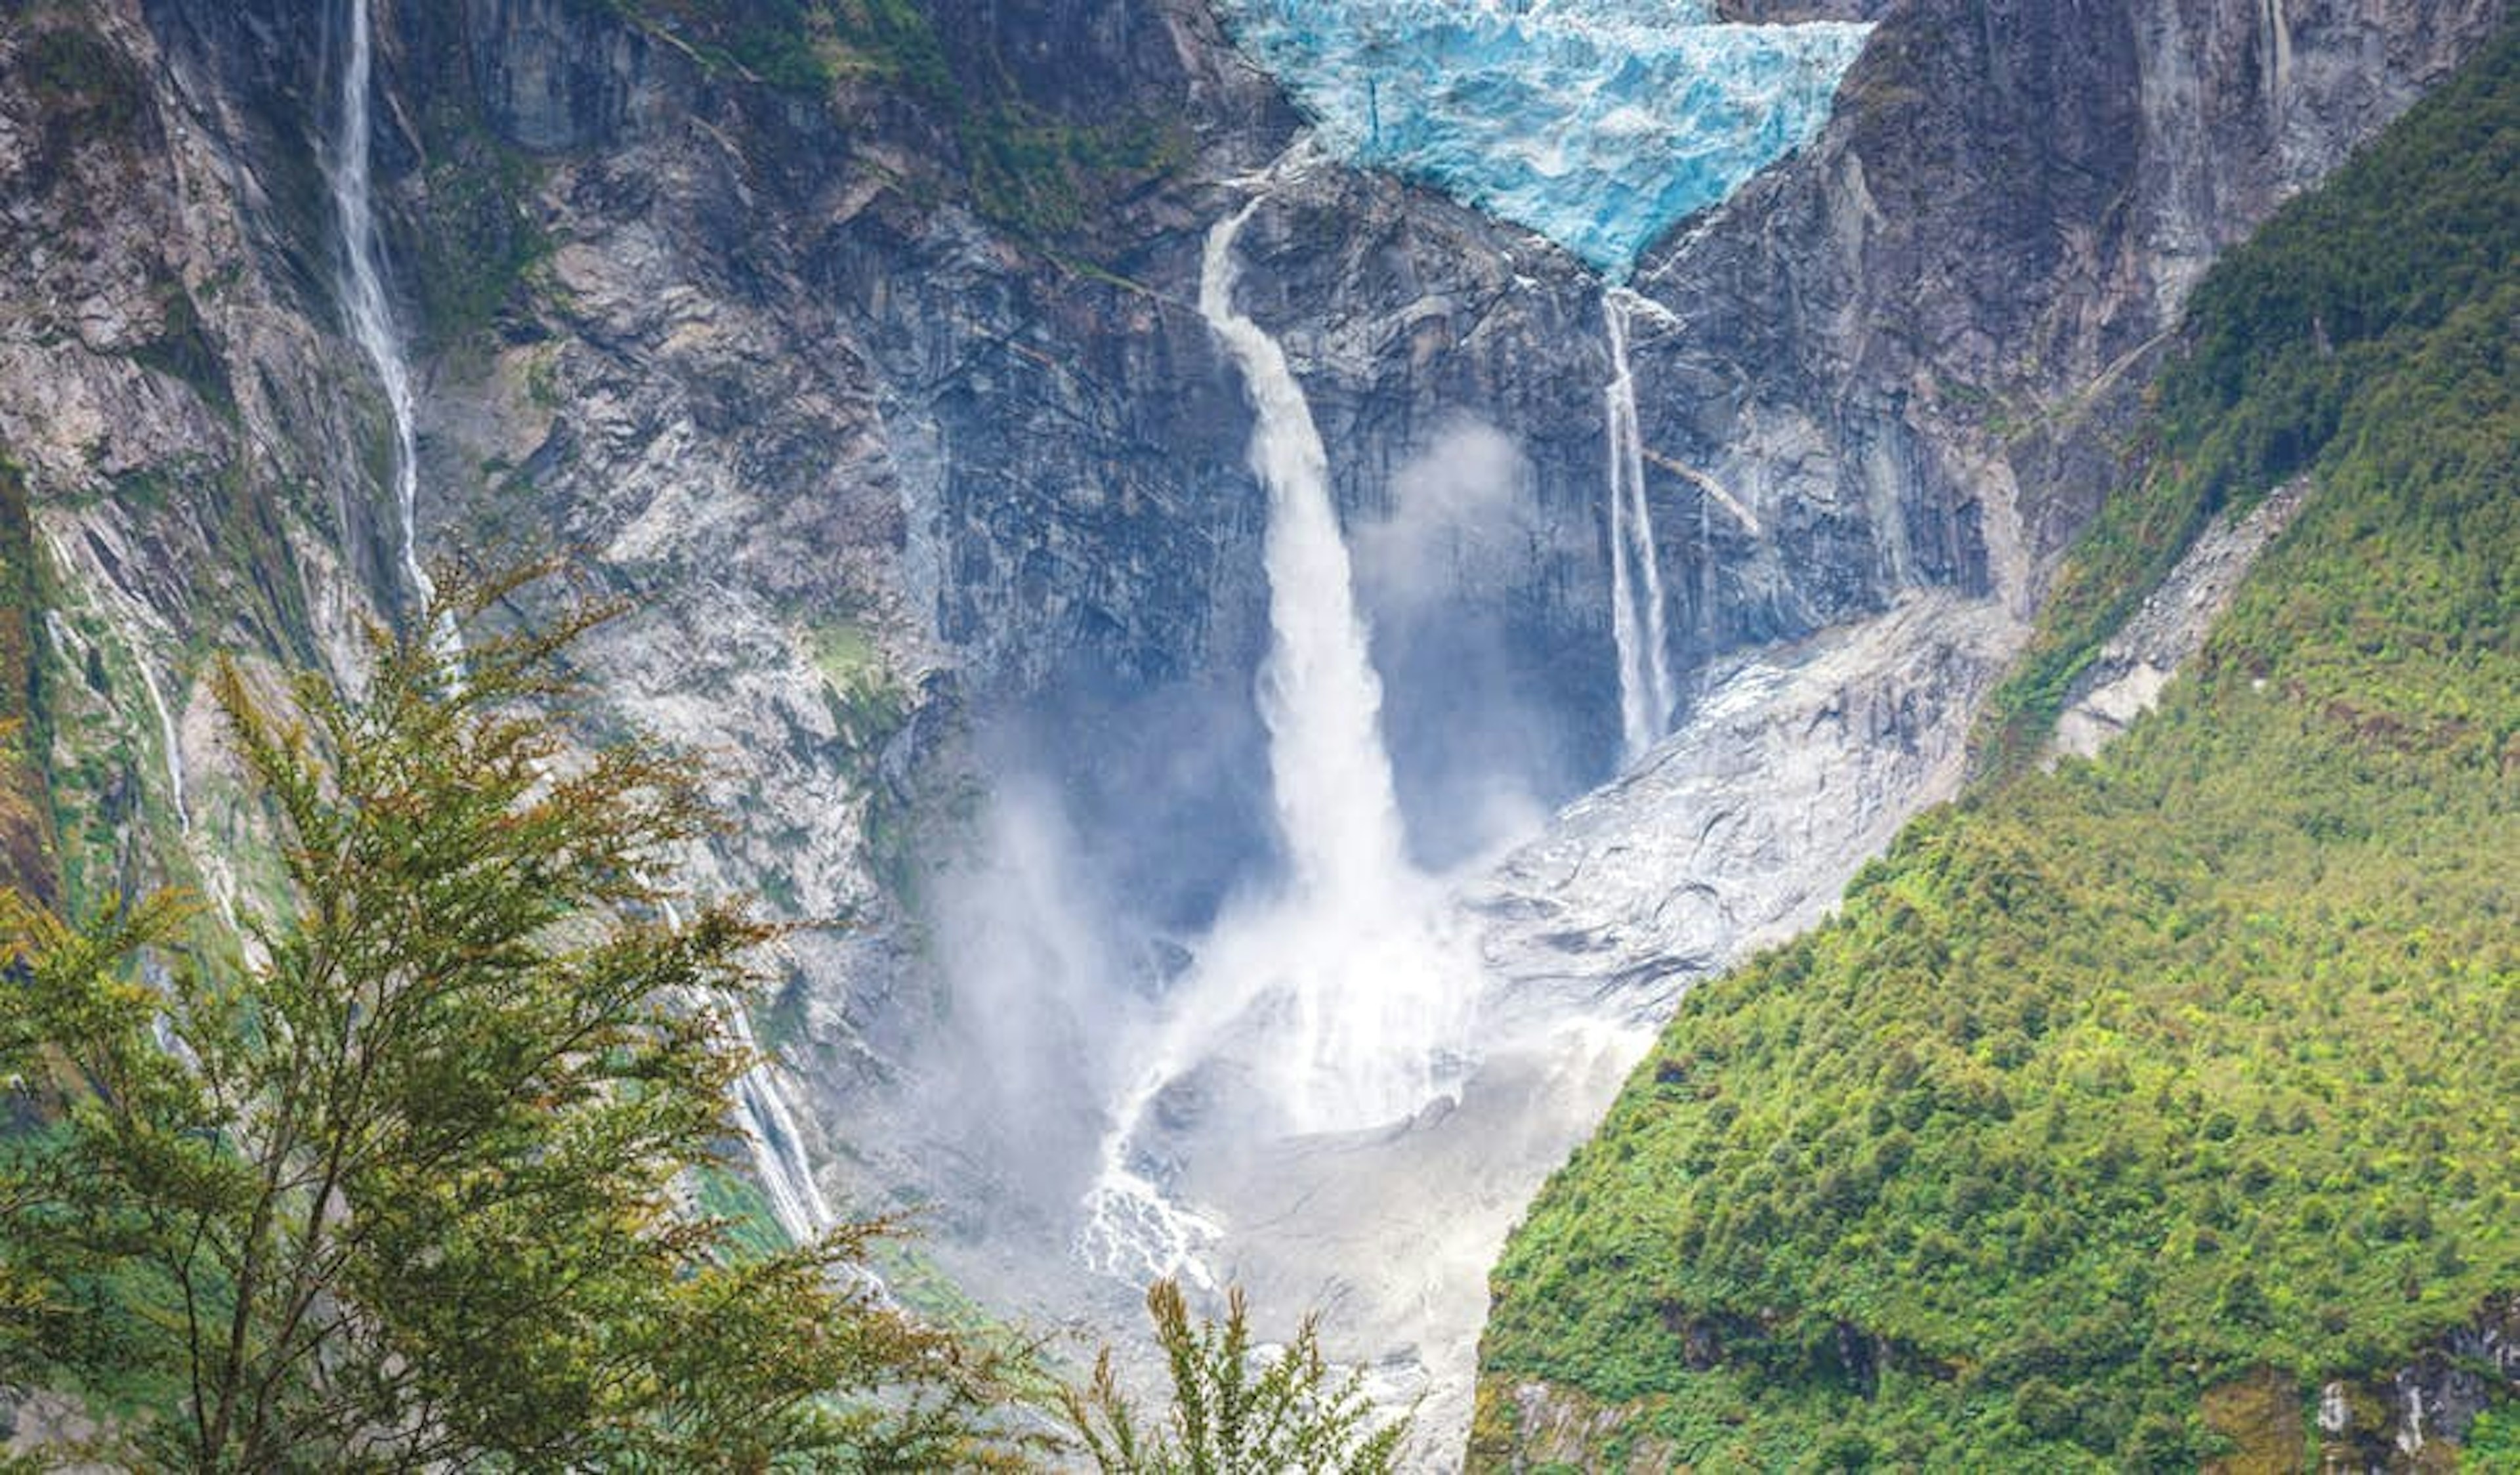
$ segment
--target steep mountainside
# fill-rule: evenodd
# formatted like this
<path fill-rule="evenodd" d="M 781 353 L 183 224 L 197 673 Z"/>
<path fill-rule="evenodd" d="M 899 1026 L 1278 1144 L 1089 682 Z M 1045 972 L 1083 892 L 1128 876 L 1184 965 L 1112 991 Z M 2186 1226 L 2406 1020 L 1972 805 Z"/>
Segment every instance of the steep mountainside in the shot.
<path fill-rule="evenodd" d="M 529 538 L 585 548 L 647 611 L 601 659 L 623 705 L 675 730 L 730 721 L 751 814 L 723 862 L 812 915 L 871 895 L 855 855 L 872 761 L 918 703 L 1043 710 L 1049 758 L 1094 820 L 1125 825 L 1147 795 L 1099 795 L 1092 769 L 1210 753 L 1175 789 L 1216 788 L 1255 763 L 1247 699 L 1188 740 L 1160 718 L 1172 692 L 1241 688 L 1259 652 L 1255 498 L 1240 462 L 1244 413 L 1190 302 L 1199 230 L 1237 195 L 1214 185 L 1275 157 L 1294 119 L 1195 5 L 1072 5 L 1028 21 L 987 11 L 473 0 L 460 7 L 381 6 L 376 161 L 389 274 L 419 367 L 422 550 Z M 2495 6 L 2435 0 L 2378 17 L 2287 22 L 2281 70 L 2253 51 L 2262 7 L 2231 4 L 2164 23 L 1928 2 L 1891 16 L 1825 138 L 1647 266 L 1647 289 L 1677 316 L 1638 343 L 1652 495 L 1682 509 L 1660 526 L 1685 657 L 1872 612 L 1915 584 L 1988 585 L 1986 545 L 2004 546 L 2013 447 L 1984 472 L 1985 426 L 1944 405 L 2078 390 L 2148 332 L 2202 256 L 2419 90 L 2468 44 Z M 336 655 L 358 605 L 402 605 L 381 408 L 337 317 L 338 224 L 327 196 L 347 9 L 90 0 L 36 7 L 12 22 L 9 69 L 13 330 L 4 433 L 78 602 L 125 681 L 96 693 L 136 753 L 163 745 L 138 668 L 159 686 L 184 754 L 192 669 L 206 644 Z M 1526 461 L 1542 522 L 1519 551 L 1453 571 L 1453 593 L 1501 622 L 1507 672 L 1566 720 L 1532 771 L 1553 798 L 1600 775 L 1613 732 L 1598 386 L 1608 378 L 1592 289 L 1568 257 L 1420 192 L 1332 167 L 1285 185 L 1245 235 L 1251 310 L 1287 339 L 1333 445 L 1340 500 L 1362 517 L 1388 506 L 1392 474 L 1463 413 L 1505 430 Z M 2058 200 L 2047 156 L 1981 166 L 1950 151 L 2053 122 L 2056 100 L 2100 99 L 2107 183 Z M 1238 836 L 1221 857 L 1165 867 L 1161 916 L 1196 915 L 1262 839 L 1254 816 L 1188 812 Z M 1988 367 L 1985 344 L 2056 341 L 2063 313 L 2097 318 L 2089 347 Z M 1394 678 L 1393 721 L 1439 722 L 1441 669 Z M 2120 266 L 2098 274 L 2048 246 L 2097 234 Z M 2033 521 L 2069 529 L 2079 515 L 2041 484 Z M 132 785 L 125 801 L 170 808 L 162 781 Z M 2174 199 L 2121 220 L 2111 201 Z M 1739 521 L 1694 476 L 1732 489 Z"/>
<path fill-rule="evenodd" d="M 1726 637 L 1795 632 L 1866 610 L 1886 590 L 1923 583 L 2004 589 L 2025 609 L 2040 573 L 2111 484 L 2111 444 L 2190 286 L 2209 261 L 2443 75 L 2499 21 L 2500 5 L 2020 4 L 1919 0 L 1890 12 L 1846 81 L 1830 129 L 1799 159 L 1749 185 L 1699 231 L 1686 232 L 1640 265 L 1637 285 L 1678 319 L 1667 332 L 1639 333 L 1646 440 L 1748 505 L 1764 535 L 1667 464 L 1670 494 L 1698 530 L 1665 533 L 1681 566 L 1716 570 L 1679 628 Z"/>
<path fill-rule="evenodd" d="M 2520 1445 L 2510 1295 L 2520 1282 L 2509 1168 L 2520 1150 L 2513 881 L 2520 662 L 2510 572 L 2520 561 L 2520 380 L 2508 353 L 2520 315 L 2520 36 L 2507 31 L 2466 72 L 2204 278 L 2145 428 L 2152 473 L 2115 500 L 2067 563 L 2029 666 L 1998 698 L 1990 755 L 2010 756 L 2183 544 L 2299 476 L 2304 505 L 2159 709 L 2096 758 L 2004 777 L 1912 826 L 1818 933 L 1692 992 L 1596 1137 L 1545 1189 L 1495 1273 L 1476 1462 L 1496 1466 L 2045 1468 L 2503 1468 Z"/>
<path fill-rule="evenodd" d="M 1756 731 L 1769 672 L 1805 666 L 1864 628 L 1875 669 L 1931 673 L 1924 681 L 1819 683 L 1786 707 L 1845 728 L 1855 801 L 1799 781 L 1756 798 L 1718 783 L 1717 814 L 1665 814 L 1651 802 L 1617 805 L 1640 820 L 1597 853 L 1659 846 L 1688 874 L 1583 899 L 1548 879 L 1594 867 L 1580 856 L 1508 870 L 1503 899 L 1513 972 L 1580 981 L 1668 979 L 1807 919 L 1906 816 L 1958 782 L 1959 736 L 2042 600 L 2058 554 L 2142 449 L 2130 431 L 2186 293 L 2209 260 L 2442 76 L 2501 20 L 2501 4 L 2429 4 L 2378 11 L 2245 4 L 2058 6 L 1920 0 L 1886 11 L 1822 135 L 1639 263 L 1633 347 L 1644 478 L 1670 597 L 1667 622 L 1687 717 Z M 1669 905 L 1673 888 L 1711 887 L 1704 904 Z M 1336 373 L 1316 395 L 1339 404 L 1350 391 Z M 1678 834 L 1737 836 L 1690 848 Z"/>
<path fill-rule="evenodd" d="M 201 679 L 214 651 L 356 674 L 355 627 L 414 608 L 407 558 L 559 546 L 637 611 L 583 651 L 609 714 L 717 754 L 731 828 L 692 860 L 701 882 L 758 893 L 779 917 L 864 923 L 794 936 L 765 1030 L 835 1199 L 928 1205 L 932 1242 L 1008 1302 L 1065 1313 L 1084 1296 L 1068 1236 L 1137 1014 L 1161 993 L 1219 906 L 1279 865 L 1253 685 L 1268 626 L 1250 409 L 1195 300 L 1207 227 L 1264 194 L 1239 239 L 1240 308 L 1283 345 L 1331 452 L 1330 481 L 1368 589 L 1401 803 L 1428 866 L 1460 864 L 1516 824 L 1608 777 L 1620 742 L 1602 388 L 1613 377 L 1600 281 L 1571 254 L 1412 184 L 1302 158 L 1299 115 L 1198 0 L 37 0 L 0 13 L 0 668 L 29 718 L 0 789 L 0 848 L 14 878 L 76 902 L 171 880 L 246 900 L 271 883 Z M 1646 255 L 1625 313 L 1685 729 L 1639 774 L 1480 882 L 1498 1028 L 1603 1032 L 1658 1016 L 1680 984 L 1808 919 L 1918 806 L 1958 784 L 1968 714 L 2022 637 L 2049 561 L 2113 483 L 2156 340 L 2205 261 L 2446 74 L 2503 13 L 2498 0 L 1835 0 L 1718 6 L 1727 16 L 1879 21 L 1821 136 Z M 1258 1204 L 1235 1265 L 1280 1311 L 1328 1303 L 1336 1353 L 1426 1362 L 1464 1386 L 1482 1264 L 1518 1202 L 1601 1100 L 1617 1066 L 1542 1053 L 1404 1132 L 1284 1153 L 1326 1215 L 1388 1183 L 1424 1184 L 1426 1218 L 1322 1239 L 1323 1221 Z M 383 292 L 416 391 L 416 549 L 404 539 L 393 406 L 351 324 L 344 140 L 364 111 Z M 967 978 L 939 940 L 979 933 L 941 899 L 973 851 L 1019 872 L 985 899 L 1038 910 Z M 1410 541 L 1410 494 L 1466 465 L 1510 518 Z M 356 111 L 345 97 L 353 14 L 369 14 L 374 72 Z M 991 817 L 982 796 L 1041 795 L 1032 827 Z"/>

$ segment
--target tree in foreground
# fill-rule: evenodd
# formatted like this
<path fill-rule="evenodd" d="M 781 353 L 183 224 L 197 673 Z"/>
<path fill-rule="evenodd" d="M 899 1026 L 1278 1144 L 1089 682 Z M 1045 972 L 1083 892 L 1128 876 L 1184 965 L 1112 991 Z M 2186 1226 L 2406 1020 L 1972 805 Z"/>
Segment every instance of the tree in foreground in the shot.
<path fill-rule="evenodd" d="M 1384 1475 L 1394 1468 L 1411 1430 L 1408 1418 L 1378 1425 L 1359 1372 L 1336 1373 L 1320 1351 L 1316 1318 L 1307 1316 L 1290 1345 L 1271 1356 L 1253 1351 L 1244 1296 L 1238 1288 L 1230 1292 L 1225 1321 L 1193 1320 L 1177 1281 L 1161 1280 L 1148 1290 L 1148 1310 L 1167 1364 L 1173 1402 L 1167 1410 L 1152 1418 L 1137 1409 L 1122 1390 L 1108 1350 L 1101 1354 L 1088 1386 L 1063 1393 L 1067 1419 L 1102 1475 Z"/>
<path fill-rule="evenodd" d="M 635 738 L 583 754 L 560 727 L 579 694 L 559 657 L 605 611 L 581 600 L 547 633 L 490 633 L 478 618 L 533 575 L 462 586 L 420 630 L 463 629 L 460 664 L 444 638 L 377 635 L 369 688 L 354 698 L 310 674 L 268 700 L 232 666 L 216 677 L 237 753 L 276 830 L 286 876 L 269 915 L 248 915 L 242 964 L 181 948 L 185 908 L 163 898 L 114 905 L 73 927 L 12 899 L 0 1004 L 0 1070 L 18 1127 L 0 1138 L 0 1380 L 70 1382 L 137 1410 L 116 1423 L 139 1462 L 203 1470 L 462 1468 L 928 1469 L 993 1461 L 973 1433 L 995 1393 L 980 1359 L 888 1308 L 843 1268 L 882 1227 L 857 1224 L 781 1254 L 749 1249 L 692 1206 L 693 1174 L 718 1170 L 729 1086 L 749 1064 L 723 1015 L 753 984 L 746 960 L 770 934 L 735 904 L 687 902 L 654 878 L 709 827 L 694 763 Z"/>

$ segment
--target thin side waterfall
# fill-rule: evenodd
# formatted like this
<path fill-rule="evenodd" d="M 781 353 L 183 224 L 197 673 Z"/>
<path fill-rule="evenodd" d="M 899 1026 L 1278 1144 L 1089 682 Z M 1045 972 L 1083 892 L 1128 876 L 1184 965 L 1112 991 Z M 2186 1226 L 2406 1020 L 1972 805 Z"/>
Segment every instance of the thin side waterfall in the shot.
<path fill-rule="evenodd" d="M 1700 479 L 1699 517 L 1696 566 L 1695 624 L 1701 650 L 1713 648 L 1719 578 L 1715 548 L 1713 513 L 1719 501 L 1732 501 L 1711 478 Z M 1735 503 L 1732 509 L 1755 537 L 1760 534 L 1759 524 Z"/>
<path fill-rule="evenodd" d="M 1604 292 L 1601 303 L 1614 374 L 1604 389 L 1613 601 L 1612 625 L 1618 655 L 1623 743 L 1626 761 L 1633 762 L 1665 733 L 1676 697 L 1668 654 L 1664 588 L 1644 484 L 1644 461 L 1634 377 L 1628 352 L 1633 300 L 1623 289 L 1613 288 Z"/>
<path fill-rule="evenodd" d="M 158 721 L 169 802 L 177 819 L 180 833 L 189 836 L 193 827 L 177 725 L 144 648 L 128 628 L 116 628 L 141 678 L 144 690 Z"/>
<path fill-rule="evenodd" d="M 752 1066 L 739 1079 L 729 1103 L 750 1151 L 756 1175 L 783 1232 L 796 1245 L 811 1243 L 837 1222 L 813 1175 L 791 1109 L 766 1058 Z M 728 996 L 709 997 L 695 991 L 687 995 L 696 1006 L 708 1001 L 722 1009 L 743 1050 L 762 1054 L 742 1000 Z M 681 909 L 668 899 L 661 904 L 667 922 L 678 929 L 682 924 Z"/>
<path fill-rule="evenodd" d="M 792 1245 L 803 1246 L 815 1242 L 839 1222 L 815 1179 L 792 1108 L 766 1059 L 745 1072 L 736 1083 L 730 1104 L 749 1147 L 754 1171 L 782 1231 Z M 881 1306 L 896 1306 L 885 1280 L 871 1268 L 855 1263 L 832 1266 L 829 1272 Z M 742 1003 L 731 998 L 720 999 L 740 1042 L 747 1051 L 761 1052 Z"/>
<path fill-rule="evenodd" d="M 416 399 L 411 370 L 386 289 L 382 240 L 376 227 L 370 156 L 372 144 L 371 95 L 374 61 L 370 0 L 350 0 L 347 64 L 342 70 L 339 104 L 340 123 L 330 172 L 342 245 L 338 290 L 350 334 L 372 363 L 383 391 L 394 435 L 392 478 L 399 527 L 402 573 L 411 590 L 425 606 L 435 593 L 419 557 L 417 520 Z"/>
<path fill-rule="evenodd" d="M 178 728 L 149 658 L 147 646 L 139 634 L 141 622 L 121 605 L 125 597 L 112 579 L 99 577 L 93 586 L 106 592 L 95 601 L 97 610 L 134 667 L 158 726 L 161 759 L 169 804 L 182 834 L 189 837 L 193 827 Z M 78 567 L 72 563 L 69 550 L 55 533 L 46 529 L 42 534 L 54 565 L 66 579 Z M 46 619 L 53 627 L 56 644 L 67 650 L 58 615 L 47 610 Z"/>
<path fill-rule="evenodd" d="M 436 593 L 419 556 L 417 514 L 416 400 L 412 373 L 385 284 L 382 243 L 376 226 L 371 163 L 374 53 L 370 0 L 349 0 L 347 54 L 338 99 L 340 123 L 330 173 L 342 243 L 339 293 L 350 334 L 372 363 L 384 392 L 395 440 L 392 473 L 403 577 L 424 607 Z M 755 1169 L 784 1233 L 800 1245 L 816 1239 L 836 1221 L 810 1170 L 793 1113 L 767 1064 L 755 1066 L 740 1080 L 730 1104 L 750 1147 Z M 742 1007 L 729 1000 L 726 1008 L 739 1037 L 747 1050 L 757 1047 Z M 442 624 L 434 634 L 450 647 L 458 642 L 452 624 Z"/>
<path fill-rule="evenodd" d="M 2286 12 L 2286 0 L 2261 0 L 2261 25 L 2270 40 L 2263 53 L 2267 69 L 2265 93 L 2271 115 L 2279 125 L 2287 110 L 2293 67 L 2292 29 Z"/>
<path fill-rule="evenodd" d="M 230 932 L 239 932 L 235 877 L 225 849 L 209 837 L 197 833 L 185 772 L 179 725 L 149 657 L 149 643 L 142 634 L 147 622 L 137 599 L 125 593 L 101 567 L 86 574 L 83 580 L 95 593 L 93 608 L 132 664 L 157 721 L 168 807 L 174 811 L 182 845 L 198 870 L 203 887 Z M 44 616 L 48 637 L 57 653 L 88 646 L 83 637 L 76 636 L 58 610 L 46 609 Z M 68 546 L 50 529 L 40 532 L 54 567 L 66 580 L 77 578 Z"/>
<path fill-rule="evenodd" d="M 782 1229 L 792 1243 L 802 1245 L 814 1241 L 837 1222 L 811 1171 L 793 1114 L 767 1061 L 751 1068 L 737 1082 L 734 1109 L 751 1149 L 756 1172 Z M 725 1004 L 741 1043 L 748 1050 L 759 1049 L 743 1007 L 731 999 Z"/>

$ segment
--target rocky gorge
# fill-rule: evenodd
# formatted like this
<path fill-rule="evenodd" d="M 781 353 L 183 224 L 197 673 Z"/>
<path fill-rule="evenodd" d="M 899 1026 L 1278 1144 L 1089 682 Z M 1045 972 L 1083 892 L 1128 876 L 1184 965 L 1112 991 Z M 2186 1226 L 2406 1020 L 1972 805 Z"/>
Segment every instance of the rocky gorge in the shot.
<path fill-rule="evenodd" d="M 1588 1129 L 1680 989 L 1815 919 L 1911 814 L 1959 788 L 1974 707 L 2021 644 L 2066 544 L 2138 466 L 2129 428 L 2203 268 L 2437 82 L 2504 20 L 2498 0 L 1938 0 L 1782 9 L 1877 23 L 1816 137 L 1637 258 L 1628 355 L 1679 704 L 1670 734 L 1623 773 L 1602 388 L 1613 380 L 1600 276 L 1571 252 L 1407 180 L 1323 159 L 1281 170 L 1306 120 L 1199 0 L 698 7 L 640 0 L 377 1 L 372 163 L 382 251 L 414 370 L 420 555 L 559 549 L 633 607 L 581 655 L 609 717 L 716 754 L 727 833 L 689 861 L 703 886 L 754 893 L 793 933 L 759 1028 L 828 1197 L 847 1209 L 916 1208 L 934 1263 L 993 1314 L 1108 1330 L 1134 1315 L 1135 1287 L 1088 1270 L 1073 1246 L 1118 1085 L 1219 914 L 1282 868 L 1255 676 L 1272 642 L 1251 408 L 1197 301 L 1209 226 L 1258 199 L 1238 239 L 1240 310 L 1281 344 L 1320 428 L 1380 673 L 1382 725 L 1415 861 L 1453 890 L 1478 939 L 1477 1047 L 1427 1110 L 1373 1130 L 1290 1139 L 1245 1130 L 1231 1071 L 1189 1071 L 1159 1092 L 1136 1160 L 1178 1205 L 1221 1225 L 1200 1266 L 1287 1315 L 1322 1306 L 1333 1347 L 1422 1404 L 1429 1460 L 1454 1462 L 1494 1250 L 1537 1181 Z M 390 407 L 346 320 L 331 179 L 350 8 L 265 0 L 56 0 L 12 13 L 0 46 L 0 481 L 14 492 L 0 534 L 27 627 L 10 677 L 32 716 L 11 781 L 43 799 L 11 881 L 64 899 L 176 881 L 237 904 L 273 884 L 202 679 L 214 652 L 357 678 L 359 622 L 412 618 Z"/>

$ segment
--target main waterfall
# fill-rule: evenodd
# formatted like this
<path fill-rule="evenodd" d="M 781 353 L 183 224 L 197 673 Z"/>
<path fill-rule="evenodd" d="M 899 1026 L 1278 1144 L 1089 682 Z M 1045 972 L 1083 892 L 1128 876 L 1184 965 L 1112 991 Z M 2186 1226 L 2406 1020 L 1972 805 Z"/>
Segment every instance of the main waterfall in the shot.
<path fill-rule="evenodd" d="M 1198 307 L 1241 374 L 1257 419 L 1248 458 L 1268 496 L 1264 553 L 1272 640 L 1256 685 L 1285 875 L 1273 896 L 1227 911 L 1202 944 L 1138 1081 L 1117 1100 L 1083 1241 L 1088 1260 L 1109 1272 L 1206 1275 L 1194 1253 L 1223 1226 L 1169 1205 L 1136 1162 L 1132 1145 L 1156 1095 L 1170 1083 L 1213 1060 L 1232 1059 L 1259 1090 L 1264 1128 L 1296 1134 L 1373 1127 L 1409 1118 L 1448 1086 L 1466 1058 L 1476 957 L 1455 930 L 1444 893 L 1409 861 L 1391 766 L 1379 727 L 1380 691 L 1330 490 L 1327 450 L 1280 344 L 1234 306 L 1236 242 L 1260 199 L 1212 228 L 1204 247 Z"/>
<path fill-rule="evenodd" d="M 1618 655 L 1624 757 L 1631 763 L 1665 733 L 1677 696 L 1669 664 L 1664 592 L 1657 548 L 1644 487 L 1642 443 L 1635 382 L 1629 356 L 1632 299 L 1623 289 L 1611 288 L 1603 292 L 1602 308 L 1613 374 L 1604 389 L 1614 638 Z"/>
<path fill-rule="evenodd" d="M 1327 454 L 1307 403 L 1279 344 L 1231 303 L 1237 275 L 1232 247 L 1258 201 L 1210 231 L 1203 259 L 1199 310 L 1242 372 L 1257 420 L 1249 458 L 1269 496 L 1265 548 L 1273 641 L 1259 678 L 1259 706 L 1267 729 L 1274 807 L 1289 869 L 1285 892 L 1257 929 L 1219 929 L 1205 972 L 1232 967 L 1262 1005 L 1282 998 L 1290 1011 L 1279 1075 L 1279 1101 L 1296 1130 L 1319 1130 L 1373 1125 L 1409 1115 L 1434 1093 L 1434 1061 L 1461 1044 L 1464 957 L 1444 931 L 1442 898 L 1408 861 L 1390 762 L 1379 729 L 1380 689 L 1354 596 L 1351 567 L 1330 494 Z"/>

